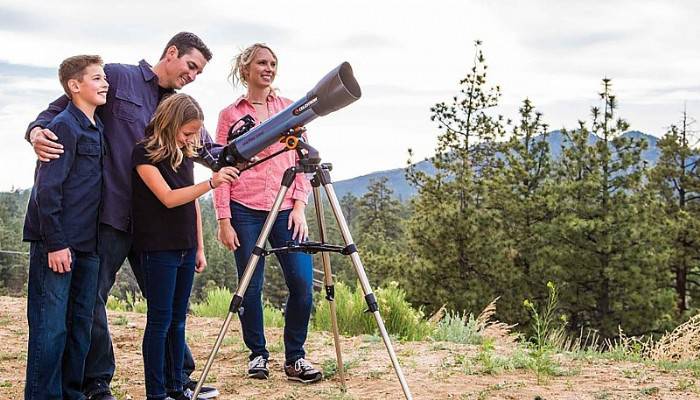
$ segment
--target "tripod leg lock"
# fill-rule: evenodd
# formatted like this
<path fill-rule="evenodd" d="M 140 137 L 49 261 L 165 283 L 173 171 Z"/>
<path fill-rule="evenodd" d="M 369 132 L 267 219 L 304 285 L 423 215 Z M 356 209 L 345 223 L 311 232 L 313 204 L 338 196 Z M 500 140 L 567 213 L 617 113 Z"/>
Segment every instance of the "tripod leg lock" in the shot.
<path fill-rule="evenodd" d="M 252 251 L 252 255 L 253 254 L 260 257 L 265 255 L 265 251 L 263 248 L 256 246 L 255 246 Z"/>
<path fill-rule="evenodd" d="M 365 296 L 365 298 L 366 302 L 368 306 L 368 310 L 365 311 L 367 312 L 371 312 L 373 313 L 379 311 L 379 309 L 377 301 L 373 293 L 371 293 Z"/>
<path fill-rule="evenodd" d="M 230 304 L 229 311 L 232 313 L 237 313 L 243 301 L 243 298 L 237 295 L 234 295 L 232 299 Z"/>
<path fill-rule="evenodd" d="M 358 250 L 355 244 L 353 243 L 351 243 L 351 244 L 342 249 L 340 253 L 344 255 L 349 255 L 358 251 Z"/>
<path fill-rule="evenodd" d="M 326 295 L 326 299 L 329 301 L 333 301 L 335 292 L 334 290 L 334 286 L 325 286 Z"/>

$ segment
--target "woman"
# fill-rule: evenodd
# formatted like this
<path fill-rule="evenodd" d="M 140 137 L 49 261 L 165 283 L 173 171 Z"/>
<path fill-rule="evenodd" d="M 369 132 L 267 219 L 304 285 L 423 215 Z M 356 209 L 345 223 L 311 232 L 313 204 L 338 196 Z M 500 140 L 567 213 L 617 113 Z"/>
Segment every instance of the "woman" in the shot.
<path fill-rule="evenodd" d="M 192 157 L 196 154 L 202 127 L 203 114 L 197 102 L 187 94 L 175 94 L 162 101 L 146 129 L 146 138 L 135 146 L 132 155 L 134 169 L 132 175 L 132 204 L 134 248 L 141 254 L 145 277 L 145 289 L 148 309 L 142 349 L 147 399 L 189 399 L 183 390 L 182 371 L 184 357 L 186 313 L 195 270 L 200 273 L 206 266 L 202 235 L 201 215 L 197 198 L 225 182 L 231 182 L 237 178 L 237 169 L 229 167 L 224 168 L 207 180 L 194 184 Z M 172 370 L 165 371 L 166 354 L 172 358 Z"/>
<path fill-rule="evenodd" d="M 261 230 L 278 192 L 284 171 L 295 164 L 298 158 L 295 151 L 287 151 L 248 170 L 235 183 L 225 184 L 215 190 L 214 195 L 218 224 L 218 238 L 223 245 L 234 252 L 239 280 L 243 273 Z M 226 142 L 229 129 L 248 113 L 259 124 L 290 105 L 292 101 L 277 95 L 272 86 L 277 72 L 277 57 L 268 46 L 258 43 L 243 50 L 234 60 L 230 76 L 235 86 L 240 83 L 247 88 L 247 93 L 221 111 L 217 128 L 217 141 L 222 144 Z M 312 305 L 312 261 L 310 255 L 301 253 L 277 254 L 289 292 L 285 313 L 284 343 L 285 347 L 285 363 L 284 370 L 288 379 L 308 383 L 319 381 L 323 375 L 305 359 L 304 347 Z M 244 296 L 240 316 L 245 344 L 251 352 L 249 358 L 248 377 L 267 380 L 269 373 L 267 365 L 269 356 L 264 335 L 262 293 L 264 274 L 264 258 L 261 258 Z M 269 236 L 271 247 L 283 247 L 290 241 L 300 241 L 308 236 L 308 228 L 304 213 L 311 187 L 304 175 L 298 174 L 286 195 Z M 275 143 L 264 150 L 258 155 L 260 159 L 283 148 L 283 144 Z"/>

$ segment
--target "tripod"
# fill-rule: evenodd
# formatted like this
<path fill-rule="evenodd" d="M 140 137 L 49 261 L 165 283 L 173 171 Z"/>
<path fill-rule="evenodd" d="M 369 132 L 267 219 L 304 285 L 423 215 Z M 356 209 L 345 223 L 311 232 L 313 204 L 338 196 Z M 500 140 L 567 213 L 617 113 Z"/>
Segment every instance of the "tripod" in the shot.
<path fill-rule="evenodd" d="M 359 279 L 368 309 L 374 316 L 379 330 L 393 366 L 407 400 L 411 400 L 412 396 L 379 311 L 378 304 L 370 286 L 367 276 L 333 188 L 329 172 L 333 167 L 329 164 L 321 164 L 317 150 L 294 136 L 290 136 L 286 139 L 288 149 L 296 149 L 300 157 L 299 164 L 286 170 L 283 176 L 280 189 L 264 224 L 229 307 L 229 311 L 227 315 L 193 394 L 193 398 L 196 399 L 204 383 L 233 317 L 240 309 L 244 295 L 252 277 L 260 257 L 264 257 L 270 254 L 288 252 L 322 253 L 326 298 L 329 302 L 338 369 L 342 387 L 345 387 L 344 367 L 342 358 L 334 297 L 334 287 L 330 264 L 329 252 L 336 252 L 350 256 L 351 260 Z M 313 174 L 311 182 L 313 188 L 315 209 L 319 227 L 320 242 L 303 242 L 298 244 L 290 243 L 287 247 L 265 250 L 264 247 L 285 196 L 297 173 Z M 331 207 L 345 243 L 345 247 L 326 244 L 325 222 L 320 192 L 320 185 L 324 188 Z M 300 148 L 307 150 L 305 155 Z"/>

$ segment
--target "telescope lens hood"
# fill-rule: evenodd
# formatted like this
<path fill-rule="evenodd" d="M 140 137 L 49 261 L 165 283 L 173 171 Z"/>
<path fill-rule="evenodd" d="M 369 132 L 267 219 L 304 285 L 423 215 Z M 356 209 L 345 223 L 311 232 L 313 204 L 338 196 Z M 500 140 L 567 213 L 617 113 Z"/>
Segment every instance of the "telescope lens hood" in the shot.
<path fill-rule="evenodd" d="M 319 116 L 323 116 L 347 106 L 361 97 L 361 89 L 354 76 L 351 65 L 347 62 L 343 62 L 337 67 L 328 73 L 307 95 L 307 99 L 317 98 L 317 100 L 311 107 L 315 114 Z"/>

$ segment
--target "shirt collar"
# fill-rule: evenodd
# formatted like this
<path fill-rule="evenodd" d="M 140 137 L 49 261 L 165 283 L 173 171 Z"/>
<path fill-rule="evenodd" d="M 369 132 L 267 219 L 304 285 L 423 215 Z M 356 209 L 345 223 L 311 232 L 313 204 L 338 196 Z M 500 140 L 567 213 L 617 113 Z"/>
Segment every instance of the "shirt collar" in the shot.
<path fill-rule="evenodd" d="M 97 128 L 98 130 L 102 130 L 103 126 L 101 121 L 95 112 L 94 116 L 95 124 L 93 124 L 87 116 L 86 116 L 72 101 L 68 103 L 67 110 L 72 114 L 79 124 L 81 128 L 86 129 L 93 127 Z"/>
<path fill-rule="evenodd" d="M 139 66 L 141 70 L 143 77 L 145 81 L 150 81 L 157 77 L 155 73 L 153 72 L 152 67 L 149 63 L 142 59 L 139 63 Z"/>
<path fill-rule="evenodd" d="M 244 101 L 252 107 L 252 104 L 248 99 L 247 95 L 241 95 L 234 103 L 234 107 L 238 107 L 240 103 Z M 270 90 L 268 94 L 266 99 L 268 102 L 273 101 L 278 97 L 276 92 L 273 88 L 273 90 Z"/>

